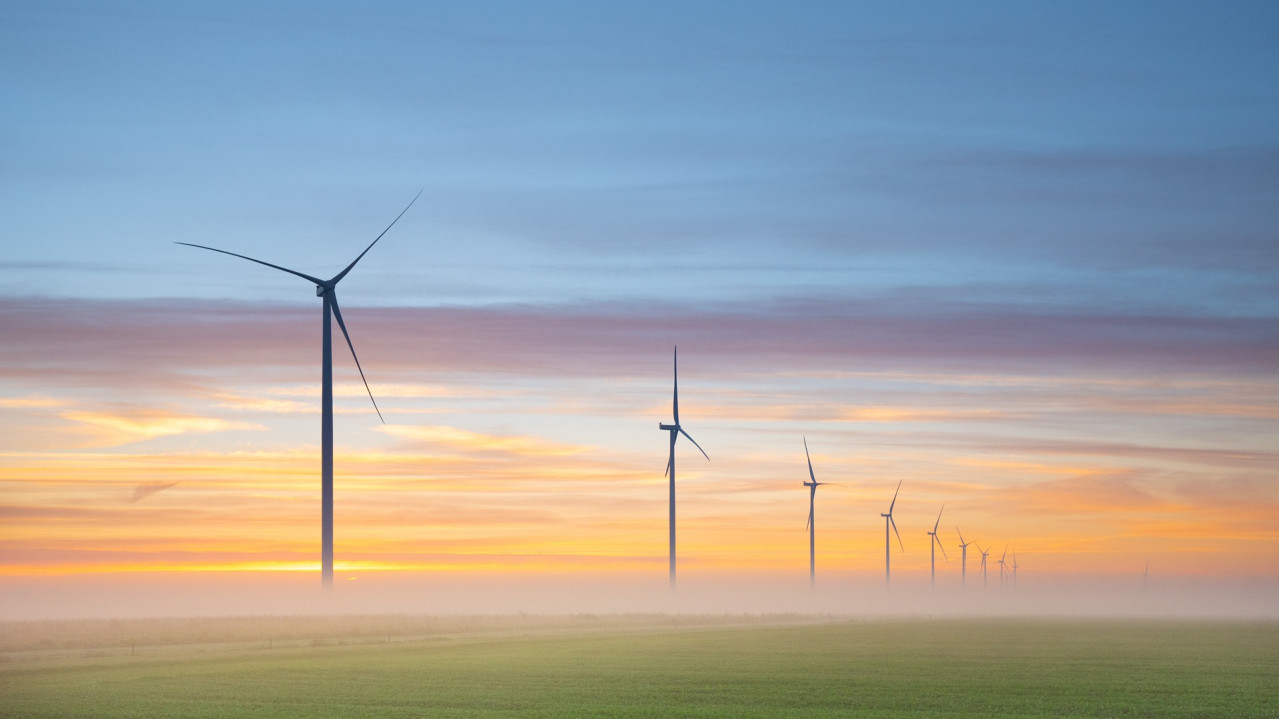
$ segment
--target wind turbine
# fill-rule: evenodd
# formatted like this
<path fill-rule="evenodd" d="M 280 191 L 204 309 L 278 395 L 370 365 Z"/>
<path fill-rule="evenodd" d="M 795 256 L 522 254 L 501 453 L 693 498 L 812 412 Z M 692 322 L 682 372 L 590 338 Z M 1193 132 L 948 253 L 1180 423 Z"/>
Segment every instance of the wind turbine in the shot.
<path fill-rule="evenodd" d="M 391 229 L 420 196 L 421 190 L 389 225 L 344 269 L 330 279 L 325 280 L 277 265 L 243 255 L 207 246 L 183 242 L 175 243 L 238 257 L 288 273 L 314 283 L 317 296 L 322 298 L 322 410 L 321 433 L 322 455 L 321 461 L 322 499 L 322 587 L 331 590 L 333 579 L 333 430 L 331 318 L 335 318 L 355 361 L 363 382 L 380 420 L 384 421 L 369 388 L 342 317 L 336 297 L 336 286 L 377 242 Z"/>
<path fill-rule="evenodd" d="M 1013 556 L 1012 567 L 1011 571 L 1012 581 L 1015 590 L 1017 586 L 1017 572 L 1018 564 L 1017 566 L 1016 555 L 1014 551 Z"/>
<path fill-rule="evenodd" d="M 675 519 L 676 515 L 675 504 L 675 446 L 678 435 L 682 434 L 699 449 L 709 462 L 709 457 L 696 441 L 681 427 L 679 419 L 678 402 L 677 346 L 674 355 L 674 363 L 673 424 L 659 424 L 659 429 L 670 432 L 670 450 L 666 474 L 669 478 L 669 582 L 672 589 L 676 586 L 676 529 Z"/>
<path fill-rule="evenodd" d="M 805 436 L 804 443 L 811 482 L 803 482 L 803 486 L 810 488 L 810 510 L 806 527 L 810 534 L 810 588 L 815 588 L 815 532 L 814 509 L 816 487 L 832 483 L 826 482 L 817 482 L 814 474 L 810 456 L 808 450 Z"/>
<path fill-rule="evenodd" d="M 892 530 L 899 540 L 899 545 L 904 553 L 904 546 L 901 541 L 900 535 L 895 525 L 895 522 L 892 517 L 892 512 L 902 481 L 900 479 L 899 484 L 889 508 L 888 513 L 880 515 L 886 519 L 885 529 L 886 553 L 885 567 L 886 571 L 886 587 L 890 586 L 890 547 L 889 528 L 891 525 Z"/>
<path fill-rule="evenodd" d="M 978 550 L 981 555 L 980 571 L 981 571 L 983 586 L 984 590 L 987 586 L 987 558 L 989 554 L 989 550 L 983 550 L 978 544 Z"/>
<path fill-rule="evenodd" d="M 935 589 L 935 550 L 938 546 L 942 548 L 944 558 L 948 561 L 948 557 L 945 552 L 937 533 L 941 515 L 944 510 L 944 504 L 943 504 L 933 530 L 926 533 L 931 537 L 930 544 L 930 556 L 931 586 Z"/>
<path fill-rule="evenodd" d="M 1149 559 L 1146 563 L 1145 569 L 1142 576 L 1143 580 L 1143 592 L 1148 591 L 1149 567 Z"/>
<path fill-rule="evenodd" d="M 1006 570 L 1005 558 L 1007 555 L 1007 544 L 998 562 L 1000 566 L 1000 573 L 1001 589 L 1003 589 L 1005 585 L 1005 568 Z"/>
<path fill-rule="evenodd" d="M 959 535 L 960 541 L 960 547 L 962 551 L 961 568 L 961 589 L 966 587 L 966 548 L 973 542 L 965 542 L 961 531 L 956 527 L 957 534 Z"/>

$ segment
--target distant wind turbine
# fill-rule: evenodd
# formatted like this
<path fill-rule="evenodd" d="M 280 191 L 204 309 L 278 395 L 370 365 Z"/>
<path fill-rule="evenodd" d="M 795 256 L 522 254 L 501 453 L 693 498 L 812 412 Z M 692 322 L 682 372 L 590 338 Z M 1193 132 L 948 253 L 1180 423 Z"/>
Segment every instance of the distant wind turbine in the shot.
<path fill-rule="evenodd" d="M 659 424 L 659 429 L 670 432 L 670 449 L 666 474 L 669 478 L 669 582 L 672 589 L 676 586 L 676 552 L 675 467 L 675 446 L 678 435 L 682 434 L 699 449 L 709 462 L 709 457 L 696 441 L 682 428 L 679 421 L 677 351 L 676 346 L 674 356 L 673 424 Z"/>
<path fill-rule="evenodd" d="M 962 551 L 961 566 L 961 589 L 966 588 L 966 554 L 967 546 L 973 542 L 965 542 L 961 531 L 956 527 L 957 534 L 959 535 L 960 541 L 959 545 Z"/>
<path fill-rule="evenodd" d="M 1149 561 L 1147 559 L 1145 569 L 1142 576 L 1143 580 L 1143 592 L 1148 591 L 1149 569 Z"/>
<path fill-rule="evenodd" d="M 183 242 L 175 243 L 238 257 L 288 273 L 314 283 L 317 296 L 322 298 L 322 424 L 321 428 L 322 450 L 322 587 L 331 590 L 333 579 L 333 432 L 331 318 L 335 318 L 344 336 L 379 419 L 385 423 L 370 390 L 342 317 L 336 297 L 336 286 L 377 242 L 390 230 L 421 195 L 420 191 L 389 225 L 344 269 L 332 278 L 325 280 L 277 265 L 243 255 L 207 246 Z"/>
<path fill-rule="evenodd" d="M 1013 554 L 1013 559 L 1011 567 L 1011 574 L 1013 586 L 1015 591 L 1017 584 L 1017 570 L 1018 568 L 1015 551 Z"/>
<path fill-rule="evenodd" d="M 942 512 L 944 512 L 944 505 L 943 503 L 933 530 L 927 533 L 931 537 L 930 544 L 930 556 L 931 586 L 935 588 L 935 551 L 938 546 L 942 548 L 944 558 L 949 561 L 937 532 Z"/>
<path fill-rule="evenodd" d="M 987 585 L 987 559 L 989 554 L 989 550 L 983 550 L 978 544 L 978 550 L 981 555 L 980 571 L 982 577 L 983 589 L 986 589 Z"/>
<path fill-rule="evenodd" d="M 998 562 L 1000 566 L 1000 575 L 1001 589 L 1005 588 L 1005 572 L 1006 568 L 1005 559 L 1007 555 L 1007 544 Z"/>
<path fill-rule="evenodd" d="M 902 481 L 899 479 L 899 484 L 889 508 L 888 512 L 880 515 L 886 519 L 885 530 L 886 554 L 885 558 L 886 580 L 886 587 L 891 585 L 890 564 L 890 544 L 889 529 L 891 525 L 893 533 L 898 537 L 899 545 L 904 553 L 904 546 L 901 541 L 900 535 L 895 525 L 892 514 Z"/>
<path fill-rule="evenodd" d="M 815 588 L 815 529 L 814 508 L 816 487 L 832 483 L 826 482 L 817 482 L 815 476 L 807 446 L 805 436 L 804 445 L 811 482 L 804 482 L 803 486 L 810 488 L 810 510 L 806 527 L 810 534 L 810 588 Z"/>

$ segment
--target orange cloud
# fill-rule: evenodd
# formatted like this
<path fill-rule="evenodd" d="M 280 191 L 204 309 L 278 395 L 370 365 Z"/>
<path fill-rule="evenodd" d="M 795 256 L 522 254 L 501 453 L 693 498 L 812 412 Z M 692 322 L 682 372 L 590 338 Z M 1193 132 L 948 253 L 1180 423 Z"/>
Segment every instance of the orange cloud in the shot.
<path fill-rule="evenodd" d="M 552 442 L 538 438 L 525 436 L 507 436 L 479 433 L 447 426 L 388 425 L 380 425 L 377 430 L 396 437 L 409 440 L 411 445 L 446 449 L 465 452 L 494 452 L 530 457 L 558 457 L 578 455 L 588 451 L 590 447 Z"/>
<path fill-rule="evenodd" d="M 0 397 L 0 408 L 15 409 L 41 409 L 56 408 L 66 406 L 64 401 L 56 398 L 37 395 L 31 395 L 24 397 Z"/>
<path fill-rule="evenodd" d="M 94 446 L 116 446 L 144 440 L 173 435 L 244 430 L 262 431 L 267 428 L 260 424 L 181 414 L 162 410 L 135 409 L 124 412 L 112 412 L 77 410 L 60 413 L 63 418 L 87 426 L 91 431 L 90 436 Z"/>

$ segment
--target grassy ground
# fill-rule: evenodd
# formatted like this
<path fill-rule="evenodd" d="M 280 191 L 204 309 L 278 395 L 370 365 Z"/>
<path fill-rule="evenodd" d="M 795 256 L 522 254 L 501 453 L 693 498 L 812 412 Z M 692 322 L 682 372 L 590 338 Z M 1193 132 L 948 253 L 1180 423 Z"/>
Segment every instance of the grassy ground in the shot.
<path fill-rule="evenodd" d="M 836 622 L 816 625 L 674 628 L 656 620 L 609 627 L 559 627 L 555 633 L 470 632 L 379 643 L 336 643 L 324 638 L 305 646 L 229 645 L 218 651 L 177 646 L 111 655 L 12 653 L 0 667 L 0 715 L 19 717 L 424 717 L 823 717 L 1279 717 L 1279 625 L 1271 623 L 1212 623 L 991 620 Z"/>

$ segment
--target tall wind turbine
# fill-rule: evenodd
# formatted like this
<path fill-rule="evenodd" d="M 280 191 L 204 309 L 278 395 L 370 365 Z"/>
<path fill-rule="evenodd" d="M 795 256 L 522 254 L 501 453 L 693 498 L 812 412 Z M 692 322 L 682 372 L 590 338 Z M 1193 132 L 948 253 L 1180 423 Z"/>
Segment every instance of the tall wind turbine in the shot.
<path fill-rule="evenodd" d="M 363 382 L 380 420 L 384 421 L 369 388 L 342 317 L 336 297 L 336 286 L 377 242 L 391 229 L 420 196 L 421 190 L 389 225 L 344 269 L 330 279 L 325 280 L 277 265 L 243 255 L 207 246 L 182 242 L 175 243 L 238 257 L 297 276 L 315 284 L 317 296 L 322 298 L 322 413 L 321 424 L 322 456 L 321 460 L 322 500 L 322 584 L 325 589 L 331 589 L 333 580 L 333 428 L 332 381 L 331 318 L 335 318 L 355 361 Z"/>
<path fill-rule="evenodd" d="M 962 552 L 961 565 L 961 589 L 966 588 L 966 548 L 973 542 L 965 542 L 961 531 L 956 527 L 957 534 L 959 535 L 960 541 L 960 547 Z"/>
<path fill-rule="evenodd" d="M 696 441 L 681 427 L 679 419 L 678 400 L 677 346 L 674 355 L 674 363 L 673 424 L 659 424 L 659 429 L 670 432 L 670 450 L 666 474 L 669 478 L 669 580 L 672 590 L 676 585 L 676 524 L 675 495 L 675 446 L 678 435 L 682 434 L 697 447 L 709 462 L 709 457 Z"/>
<path fill-rule="evenodd" d="M 1005 558 L 1007 555 L 1007 544 L 998 562 L 1000 566 L 1000 587 L 1002 590 L 1005 586 L 1005 571 L 1006 567 Z"/>
<path fill-rule="evenodd" d="M 982 577 L 983 589 L 986 589 L 987 585 L 987 559 L 989 554 L 989 550 L 983 550 L 978 544 L 978 550 L 981 555 L 980 571 Z"/>
<path fill-rule="evenodd" d="M 931 586 L 935 589 L 935 551 L 938 546 L 942 548 L 944 558 L 949 561 L 937 532 L 942 512 L 944 512 L 944 504 L 943 504 L 933 530 L 927 533 L 931 537 L 930 544 L 930 556 Z"/>
<path fill-rule="evenodd" d="M 885 559 L 886 579 L 886 587 L 890 586 L 890 544 L 889 529 L 891 525 L 892 530 L 899 540 L 899 545 L 904 553 L 904 546 L 901 541 L 900 535 L 895 525 L 892 514 L 902 481 L 899 479 L 899 484 L 889 508 L 888 512 L 880 515 L 886 519 L 885 529 L 886 555 Z"/>
<path fill-rule="evenodd" d="M 814 508 L 816 487 L 832 483 L 826 482 L 817 482 L 815 476 L 807 446 L 805 436 L 804 441 L 806 455 L 811 482 L 803 482 L 803 486 L 810 488 L 810 510 L 806 527 L 810 534 L 810 588 L 815 588 L 815 531 Z"/>
<path fill-rule="evenodd" d="M 1013 586 L 1015 591 L 1017 585 L 1017 571 L 1018 567 L 1016 559 L 1016 555 L 1014 551 L 1013 558 L 1011 568 L 1011 574 Z"/>

